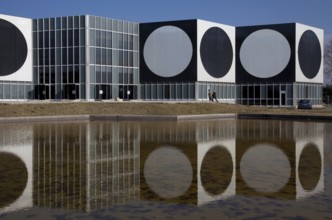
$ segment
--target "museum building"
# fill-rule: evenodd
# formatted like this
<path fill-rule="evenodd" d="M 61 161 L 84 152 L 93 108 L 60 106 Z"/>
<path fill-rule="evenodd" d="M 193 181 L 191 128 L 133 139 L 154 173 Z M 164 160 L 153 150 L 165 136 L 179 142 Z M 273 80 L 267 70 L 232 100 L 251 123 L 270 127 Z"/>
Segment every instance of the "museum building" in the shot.
<path fill-rule="evenodd" d="M 87 101 L 112 100 L 173 101 L 208 101 L 208 90 L 216 92 L 219 102 L 272 106 L 295 106 L 300 98 L 310 99 L 314 105 L 320 105 L 322 101 L 323 69 L 323 30 L 302 24 L 296 23 L 236 27 L 197 19 L 188 20 L 138 23 L 88 15 L 33 19 L 23 18 L 5 15 L 0 15 L 0 101 L 52 100 L 83 100 Z"/>

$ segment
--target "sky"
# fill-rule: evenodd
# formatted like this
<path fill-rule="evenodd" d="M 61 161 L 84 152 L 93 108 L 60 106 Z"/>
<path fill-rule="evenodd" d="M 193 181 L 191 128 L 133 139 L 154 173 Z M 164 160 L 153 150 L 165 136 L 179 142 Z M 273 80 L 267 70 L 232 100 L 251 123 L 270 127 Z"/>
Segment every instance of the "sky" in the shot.
<path fill-rule="evenodd" d="M 233 26 L 240 26 L 297 22 L 323 29 L 325 34 L 325 39 L 332 39 L 332 0 L 116 0 L 17 0 L 0 0 L 0 14 L 4 14 L 30 18 L 38 18 L 80 15 L 86 14 L 137 22 L 150 22 L 189 19 L 201 19 Z"/>

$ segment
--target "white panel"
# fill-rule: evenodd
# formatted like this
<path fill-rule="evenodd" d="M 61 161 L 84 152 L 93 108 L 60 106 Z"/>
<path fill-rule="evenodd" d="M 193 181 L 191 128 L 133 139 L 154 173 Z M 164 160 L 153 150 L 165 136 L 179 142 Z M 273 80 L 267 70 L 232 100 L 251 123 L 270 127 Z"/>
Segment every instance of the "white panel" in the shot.
<path fill-rule="evenodd" d="M 197 152 L 197 177 L 198 205 L 203 205 L 215 201 L 227 199 L 233 196 L 235 196 L 236 192 L 236 154 L 235 139 L 227 140 L 210 142 L 198 143 Z M 220 147 L 224 148 L 228 151 L 231 156 L 233 168 L 231 177 L 230 182 L 227 188 L 221 194 L 217 195 L 213 195 L 206 191 L 203 185 L 201 174 L 201 170 L 203 163 L 203 161 L 208 152 L 215 147 Z"/>
<path fill-rule="evenodd" d="M 12 127 L 6 127 L 2 131 L 0 136 L 2 141 L 0 144 L 0 152 L 10 153 L 14 155 L 22 160 L 26 168 L 28 173 L 28 177 L 26 186 L 19 198 L 16 199 L 13 203 L 9 204 L 5 207 L 0 207 L 0 214 L 3 213 L 11 212 L 26 208 L 29 208 L 33 206 L 32 196 L 33 180 L 33 157 L 32 134 L 32 129 L 30 126 L 22 128 L 15 126 Z M 12 180 L 15 181 L 15 179 Z"/>
<path fill-rule="evenodd" d="M 173 26 L 164 26 L 155 30 L 150 34 L 145 43 L 143 50 L 144 59 L 149 69 L 154 73 L 162 77 L 172 77 L 177 75 L 181 73 L 188 65 L 192 58 L 193 52 L 193 47 L 190 39 L 188 35 L 181 29 L 177 27 Z"/>
<path fill-rule="evenodd" d="M 323 57 L 324 49 L 324 31 L 321 29 L 301 24 L 297 23 L 296 24 L 296 51 L 296 79 L 295 77 L 296 82 L 300 82 L 319 83 L 323 83 L 323 66 L 324 61 Z M 321 65 L 318 74 L 312 79 L 308 79 L 303 73 L 300 67 L 298 56 L 299 42 L 303 33 L 308 30 L 310 30 L 314 32 L 317 36 L 319 40 L 321 48 L 321 57 L 322 55 Z"/>
<path fill-rule="evenodd" d="M 201 20 L 197 20 L 197 72 L 198 76 L 197 77 L 198 81 L 217 82 L 224 82 L 235 83 L 235 27 L 207 21 Z M 200 48 L 201 42 L 204 35 L 206 31 L 213 27 L 217 27 L 225 31 L 229 37 L 230 40 L 233 48 L 233 62 L 229 71 L 224 77 L 219 78 L 215 78 L 208 74 L 204 67 L 201 59 Z"/>
<path fill-rule="evenodd" d="M 324 191 L 324 152 L 323 137 L 312 140 L 297 140 L 296 143 L 296 198 L 297 200 L 306 198 L 322 192 Z M 303 174 L 306 175 L 309 179 L 310 177 L 310 182 L 315 181 L 317 182 L 316 186 L 312 189 L 309 190 L 304 187 L 300 177 L 299 169 L 302 154 L 304 151 L 304 149 L 309 146 L 314 146 L 319 153 L 320 154 L 321 164 L 321 170 L 320 175 L 317 180 L 313 180 L 311 179 L 315 177 L 310 176 L 310 174 Z M 314 160 L 318 158 L 313 158 Z"/>
<path fill-rule="evenodd" d="M 0 14 L 0 18 L 9 22 L 16 26 L 22 33 L 26 41 L 28 49 L 27 57 L 22 67 L 14 73 L 10 75 L 6 76 L 2 76 L 1 75 L 0 80 L 9 81 L 27 81 L 31 82 L 32 80 L 32 51 L 33 53 L 32 46 L 32 19 L 23 18 L 4 15 Z"/>

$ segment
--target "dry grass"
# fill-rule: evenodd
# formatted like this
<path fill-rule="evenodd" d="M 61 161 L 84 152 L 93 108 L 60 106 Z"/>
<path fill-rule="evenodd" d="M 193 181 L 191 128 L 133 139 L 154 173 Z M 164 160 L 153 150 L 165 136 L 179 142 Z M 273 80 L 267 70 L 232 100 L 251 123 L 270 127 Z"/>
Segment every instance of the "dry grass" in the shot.
<path fill-rule="evenodd" d="M 285 108 L 248 106 L 232 104 L 227 104 L 203 102 L 163 102 L 165 103 L 157 102 L 30 102 L 24 102 L 20 103 L 0 103 L 0 117 L 11 117 L 34 116 L 76 115 L 92 115 L 96 114 L 125 115 L 182 115 L 205 114 L 236 113 L 252 113 L 275 114 L 289 114 L 328 115 L 332 116 L 332 107 L 328 107 L 316 108 L 312 110 L 300 110 L 293 108 Z"/>

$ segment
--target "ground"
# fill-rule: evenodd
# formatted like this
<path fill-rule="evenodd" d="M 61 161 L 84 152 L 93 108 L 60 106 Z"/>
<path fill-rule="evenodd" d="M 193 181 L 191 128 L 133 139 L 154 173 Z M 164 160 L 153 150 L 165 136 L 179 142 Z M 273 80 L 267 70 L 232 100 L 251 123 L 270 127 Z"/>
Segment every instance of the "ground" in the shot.
<path fill-rule="evenodd" d="M 251 113 L 274 114 L 285 114 L 308 115 L 323 115 L 332 116 L 332 106 L 324 106 L 310 110 L 300 110 L 293 107 L 265 107 L 251 106 L 232 104 L 213 103 L 209 102 L 141 102 L 137 101 L 109 102 L 102 102 L 98 101 L 94 102 L 51 102 L 47 101 L 33 102 L 27 101 L 29 102 L 12 102 L 0 103 L 0 117 L 12 117 L 35 116 L 75 115 L 96 115 L 100 114 L 119 115 L 182 115 L 205 114 L 238 113 Z"/>

